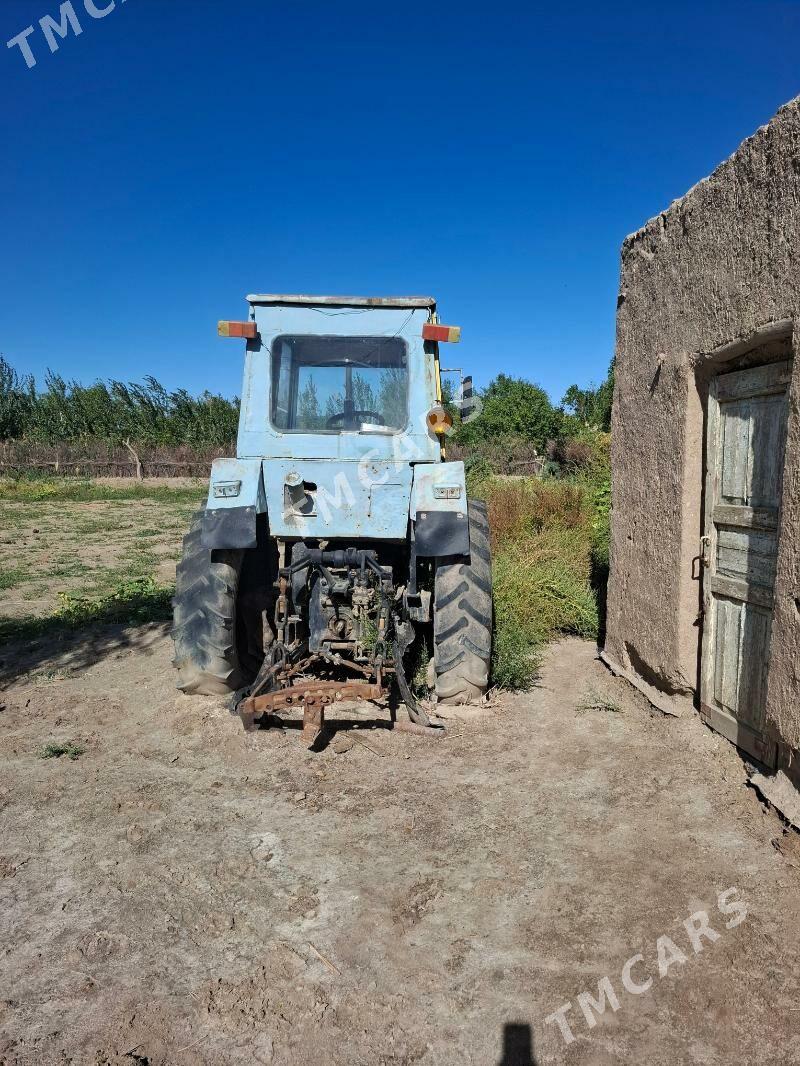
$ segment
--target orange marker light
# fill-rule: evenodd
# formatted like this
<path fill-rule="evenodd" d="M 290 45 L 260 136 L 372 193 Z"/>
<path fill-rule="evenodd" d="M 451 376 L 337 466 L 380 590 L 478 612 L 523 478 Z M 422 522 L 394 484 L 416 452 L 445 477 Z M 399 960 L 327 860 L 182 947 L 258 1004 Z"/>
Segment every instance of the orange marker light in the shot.
<path fill-rule="evenodd" d="M 431 341 L 459 343 L 461 334 L 461 327 L 441 325 L 433 323 L 424 323 L 422 329 L 422 335 L 423 339 Z"/>
<path fill-rule="evenodd" d="M 435 405 L 428 413 L 426 417 L 429 429 L 438 436 L 445 435 L 452 426 L 453 422 L 451 417 L 442 405 Z"/>
<path fill-rule="evenodd" d="M 246 322 L 242 322 L 222 320 L 218 322 L 218 335 L 222 337 L 228 337 L 254 339 L 257 334 L 256 323 L 251 321 Z"/>

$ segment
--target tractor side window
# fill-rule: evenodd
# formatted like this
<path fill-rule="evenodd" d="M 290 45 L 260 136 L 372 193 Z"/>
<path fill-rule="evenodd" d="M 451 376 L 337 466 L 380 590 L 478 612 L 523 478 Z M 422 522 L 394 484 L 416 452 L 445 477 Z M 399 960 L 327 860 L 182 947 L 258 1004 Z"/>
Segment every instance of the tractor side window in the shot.
<path fill-rule="evenodd" d="M 398 432 L 407 424 L 408 390 L 407 345 L 398 337 L 359 337 L 279 336 L 273 342 L 271 356 L 272 367 L 271 416 L 274 427 L 281 431 L 307 432 Z"/>

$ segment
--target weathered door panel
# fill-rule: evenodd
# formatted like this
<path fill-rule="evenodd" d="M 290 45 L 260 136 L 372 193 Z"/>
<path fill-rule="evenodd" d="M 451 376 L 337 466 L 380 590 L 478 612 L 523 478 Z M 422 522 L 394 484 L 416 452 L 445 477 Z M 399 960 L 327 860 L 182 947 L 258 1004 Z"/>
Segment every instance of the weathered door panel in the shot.
<path fill-rule="evenodd" d="M 787 395 L 792 363 L 785 362 L 717 376 L 710 389 L 708 419 L 705 534 L 704 626 L 701 683 L 701 712 L 708 723 L 747 752 L 768 764 L 775 764 L 775 745 L 764 733 L 764 720 L 788 402 Z"/>
<path fill-rule="evenodd" d="M 718 574 L 734 580 L 745 581 L 771 589 L 774 583 L 776 563 L 773 536 L 755 529 L 722 527 L 718 532 L 716 561 Z"/>

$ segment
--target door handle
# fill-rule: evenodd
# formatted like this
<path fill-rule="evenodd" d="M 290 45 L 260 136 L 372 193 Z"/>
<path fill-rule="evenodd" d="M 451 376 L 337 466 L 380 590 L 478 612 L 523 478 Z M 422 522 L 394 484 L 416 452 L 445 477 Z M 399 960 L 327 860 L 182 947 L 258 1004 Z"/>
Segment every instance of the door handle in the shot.
<path fill-rule="evenodd" d="M 703 535 L 700 539 L 700 562 L 702 567 L 709 567 L 711 563 L 708 553 L 711 541 L 711 537 L 708 535 Z"/>

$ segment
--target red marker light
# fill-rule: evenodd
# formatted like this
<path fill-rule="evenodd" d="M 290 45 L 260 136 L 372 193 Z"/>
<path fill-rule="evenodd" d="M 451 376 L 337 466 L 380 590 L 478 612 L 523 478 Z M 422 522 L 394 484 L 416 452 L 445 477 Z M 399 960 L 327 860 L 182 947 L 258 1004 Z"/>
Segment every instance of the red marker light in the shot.
<path fill-rule="evenodd" d="M 451 342 L 456 343 L 460 341 L 461 328 L 456 326 L 441 325 L 433 323 L 425 323 L 422 328 L 422 336 L 424 340 L 443 342 Z"/>
<path fill-rule="evenodd" d="M 256 323 L 251 321 L 246 322 L 242 322 L 222 320 L 218 322 L 218 335 L 222 337 L 228 337 L 254 339 L 257 334 Z"/>

